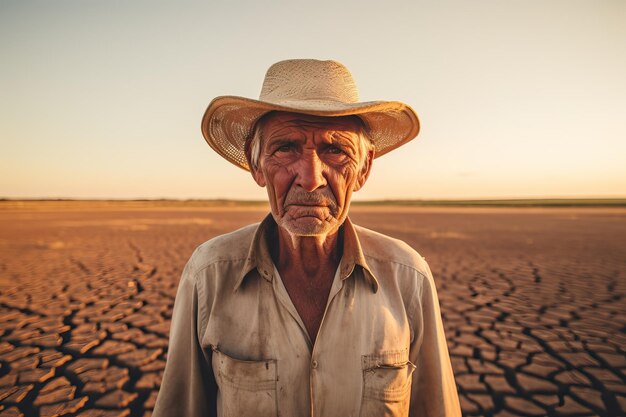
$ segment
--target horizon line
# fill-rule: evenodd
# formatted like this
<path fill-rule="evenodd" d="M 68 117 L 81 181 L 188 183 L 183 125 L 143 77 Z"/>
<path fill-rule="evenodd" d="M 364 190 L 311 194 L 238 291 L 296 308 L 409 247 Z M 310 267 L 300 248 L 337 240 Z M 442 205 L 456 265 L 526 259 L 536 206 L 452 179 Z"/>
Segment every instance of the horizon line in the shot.
<path fill-rule="evenodd" d="M 389 199 L 355 200 L 351 201 L 351 205 L 360 206 L 374 205 L 379 206 L 385 205 L 400 206 L 435 206 L 439 205 L 448 206 L 513 206 L 536 207 L 544 206 L 561 207 L 574 207 L 578 206 L 595 207 L 626 207 L 626 198 L 621 197 L 518 197 L 516 198 L 481 198 L 459 199 Z M 64 203 L 81 202 L 86 203 L 90 202 L 99 203 L 167 203 L 201 205 L 207 204 L 211 205 L 265 205 L 269 204 L 267 200 L 253 200 L 220 198 L 208 199 L 189 198 L 185 199 L 179 198 L 42 198 L 12 198 L 0 197 L 0 203 Z"/>

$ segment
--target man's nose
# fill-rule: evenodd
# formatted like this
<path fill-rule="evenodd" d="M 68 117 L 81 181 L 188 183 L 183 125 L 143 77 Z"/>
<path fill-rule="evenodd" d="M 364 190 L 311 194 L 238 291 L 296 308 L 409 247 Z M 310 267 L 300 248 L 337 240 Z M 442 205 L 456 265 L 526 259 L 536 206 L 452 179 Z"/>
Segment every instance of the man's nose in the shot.
<path fill-rule="evenodd" d="M 312 192 L 319 188 L 326 186 L 327 182 L 323 174 L 322 162 L 316 152 L 307 153 L 305 152 L 301 157 L 298 169 L 298 173 L 296 183 L 308 192 Z"/>

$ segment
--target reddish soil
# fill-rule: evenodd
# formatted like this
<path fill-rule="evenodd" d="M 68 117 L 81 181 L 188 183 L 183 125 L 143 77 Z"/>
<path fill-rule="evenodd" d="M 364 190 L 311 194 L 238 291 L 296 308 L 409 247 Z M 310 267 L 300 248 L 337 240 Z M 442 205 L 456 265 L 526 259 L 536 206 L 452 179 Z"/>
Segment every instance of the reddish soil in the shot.
<path fill-rule="evenodd" d="M 626 209 L 518 209 L 357 207 L 352 213 L 353 222 L 406 241 L 428 259 L 437 282 L 449 346 L 465 415 L 498 416 L 617 416 L 626 414 Z M 21 207 L 13 203 L 0 203 L 0 416 L 149 416 L 155 401 L 166 357 L 170 315 L 179 275 L 194 247 L 211 237 L 263 219 L 267 208 L 152 207 L 148 204 L 31 203 Z"/>

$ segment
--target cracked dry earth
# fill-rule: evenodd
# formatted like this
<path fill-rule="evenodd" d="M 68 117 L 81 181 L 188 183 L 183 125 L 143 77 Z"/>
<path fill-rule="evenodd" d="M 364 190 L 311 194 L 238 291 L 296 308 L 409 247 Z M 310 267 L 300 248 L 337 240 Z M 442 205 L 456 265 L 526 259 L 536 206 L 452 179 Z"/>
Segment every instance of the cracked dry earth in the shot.
<path fill-rule="evenodd" d="M 428 259 L 437 282 L 445 326 L 464 416 L 618 416 L 626 413 L 626 209 L 566 209 L 380 208 L 354 207 L 351 217 L 356 223 L 405 240 Z M 170 316 L 179 275 L 194 247 L 208 238 L 262 219 L 267 208 L 208 208 L 153 206 L 149 204 L 27 203 L 4 202 L 0 209 L 0 416 L 151 416 L 165 362 Z"/>

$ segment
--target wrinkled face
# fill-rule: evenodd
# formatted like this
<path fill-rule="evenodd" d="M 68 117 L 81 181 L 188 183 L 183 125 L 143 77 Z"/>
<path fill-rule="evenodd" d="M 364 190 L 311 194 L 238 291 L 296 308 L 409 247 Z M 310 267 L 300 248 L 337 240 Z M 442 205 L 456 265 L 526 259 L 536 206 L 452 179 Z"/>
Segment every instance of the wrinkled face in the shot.
<path fill-rule="evenodd" d="M 325 235 L 336 232 L 347 216 L 352 192 L 361 188 L 369 174 L 373 151 L 363 156 L 360 144 L 359 121 L 349 117 L 320 117 L 291 113 L 278 112 L 270 115 L 264 121 L 261 132 L 262 141 L 257 170 L 252 168 L 252 174 L 258 184 L 267 188 L 272 214 L 278 225 L 293 235 L 302 236 Z"/>

